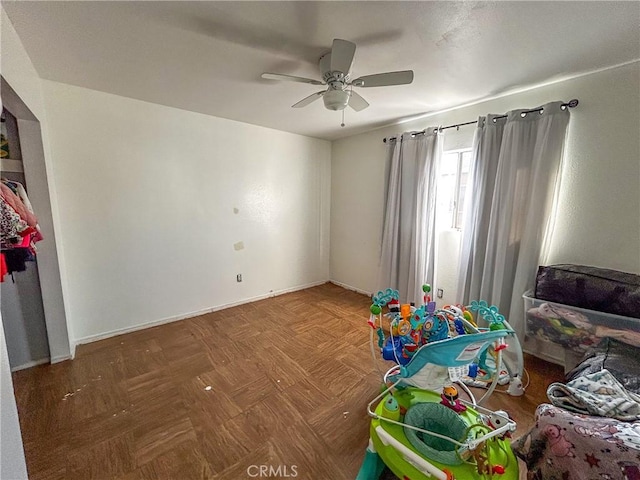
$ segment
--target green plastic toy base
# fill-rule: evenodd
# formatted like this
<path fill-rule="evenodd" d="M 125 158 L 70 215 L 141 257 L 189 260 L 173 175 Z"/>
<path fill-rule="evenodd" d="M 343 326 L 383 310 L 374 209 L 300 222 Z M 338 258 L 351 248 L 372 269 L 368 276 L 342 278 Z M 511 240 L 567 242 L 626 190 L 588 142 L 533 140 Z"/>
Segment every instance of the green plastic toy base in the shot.
<path fill-rule="evenodd" d="M 460 465 L 446 465 L 428 458 L 424 458 L 435 466 L 442 470 L 448 470 L 456 480 L 484 480 L 491 478 L 498 480 L 518 480 L 519 472 L 517 459 L 512 451 L 508 440 L 493 440 L 486 442 L 489 446 L 489 460 L 492 465 L 502 465 L 505 469 L 504 474 L 484 475 L 479 474 L 475 465 L 464 463 Z M 381 426 L 398 441 L 414 452 L 418 453 L 406 437 L 403 427 L 374 418 L 371 423 L 370 434 L 371 439 L 377 453 L 367 451 L 367 457 L 370 453 L 380 457 L 381 461 L 399 478 L 408 478 L 412 480 L 428 480 L 433 478 L 422 473 L 405 460 L 403 456 L 391 446 L 385 446 L 376 433 L 376 427 Z M 424 402 L 440 402 L 440 396 L 434 392 L 412 388 L 407 388 L 400 391 L 395 392 L 394 396 L 402 408 L 408 409 L 413 404 Z M 478 412 L 469 407 L 466 412 L 459 415 L 470 425 L 477 423 Z M 386 400 L 386 395 L 379 403 L 375 411 L 377 415 L 382 416 L 382 406 Z M 377 480 L 379 477 L 362 477 L 358 476 L 356 480 Z"/>
<path fill-rule="evenodd" d="M 367 449 L 365 454 L 365 458 L 358 474 L 355 480 L 378 480 L 381 474 L 385 467 L 385 465 L 382 460 L 376 452 L 373 452 Z"/>

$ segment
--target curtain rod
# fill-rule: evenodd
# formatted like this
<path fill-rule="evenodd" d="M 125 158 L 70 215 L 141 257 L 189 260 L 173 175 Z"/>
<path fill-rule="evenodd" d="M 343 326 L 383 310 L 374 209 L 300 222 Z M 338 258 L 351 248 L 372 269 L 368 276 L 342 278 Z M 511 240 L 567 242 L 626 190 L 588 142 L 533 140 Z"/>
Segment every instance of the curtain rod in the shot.
<path fill-rule="evenodd" d="M 440 131 L 447 129 L 455 128 L 459 131 L 459 127 L 478 123 L 477 120 L 467 122 L 440 127 L 434 129 L 434 133 Z M 575 108 L 579 103 L 578 99 L 573 99 L 568 102 L 561 104 L 561 107 Z M 543 111 L 543 107 L 538 108 L 529 110 L 522 111 L 523 114 L 538 112 Z M 388 141 L 394 140 L 398 137 L 394 136 L 392 137 L 384 138 L 383 141 L 385 144 Z M 508 114 L 498 116 L 494 117 L 494 122 L 498 119 L 507 118 Z M 411 135 L 414 136 L 426 133 L 426 129 L 415 133 Z"/>

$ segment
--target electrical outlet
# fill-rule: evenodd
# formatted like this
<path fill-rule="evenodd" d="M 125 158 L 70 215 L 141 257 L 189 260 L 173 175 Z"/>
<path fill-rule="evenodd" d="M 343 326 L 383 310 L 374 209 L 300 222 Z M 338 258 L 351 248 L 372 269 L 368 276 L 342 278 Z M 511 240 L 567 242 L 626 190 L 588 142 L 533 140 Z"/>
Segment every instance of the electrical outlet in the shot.
<path fill-rule="evenodd" d="M 242 282 L 242 274 L 237 274 L 237 282 Z"/>
<path fill-rule="evenodd" d="M 443 298 L 443 289 L 437 289 L 437 298 Z"/>

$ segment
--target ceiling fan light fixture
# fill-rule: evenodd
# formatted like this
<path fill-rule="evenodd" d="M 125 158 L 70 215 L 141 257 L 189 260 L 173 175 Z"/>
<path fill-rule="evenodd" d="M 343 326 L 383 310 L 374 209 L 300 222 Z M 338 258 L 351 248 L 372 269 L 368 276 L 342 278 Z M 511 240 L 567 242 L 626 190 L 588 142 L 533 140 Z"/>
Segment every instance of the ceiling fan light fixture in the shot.
<path fill-rule="evenodd" d="M 336 111 L 345 109 L 349 102 L 350 95 L 348 91 L 344 90 L 329 90 L 324 94 L 323 99 L 326 108 L 330 110 Z"/>

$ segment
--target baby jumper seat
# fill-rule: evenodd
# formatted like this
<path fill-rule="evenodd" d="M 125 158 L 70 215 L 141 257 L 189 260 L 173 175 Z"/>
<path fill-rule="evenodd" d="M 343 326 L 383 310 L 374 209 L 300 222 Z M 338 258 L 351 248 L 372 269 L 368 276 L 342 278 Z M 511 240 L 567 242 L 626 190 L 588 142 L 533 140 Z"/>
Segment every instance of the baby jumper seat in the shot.
<path fill-rule="evenodd" d="M 505 367 L 502 354 L 507 337 L 516 348 L 521 348 L 512 329 L 495 307 L 490 307 L 484 302 L 474 302 L 468 308 L 448 307 L 438 310 L 425 294 L 425 305 L 417 308 L 405 304 L 400 308 L 391 301 L 398 296 L 397 292 L 387 290 L 374 297 L 369 323 L 372 327 L 371 341 L 373 347 L 374 331 L 378 333 L 378 346 L 384 355 L 392 351 L 394 364 L 383 377 L 385 389 L 368 404 L 368 413 L 371 418 L 370 438 L 364 461 L 356 480 L 377 480 L 385 466 L 402 480 L 451 479 L 465 480 L 494 478 L 507 480 L 518 479 L 518 465 L 508 439 L 517 426 L 506 412 L 488 410 L 480 405 L 494 390 L 501 378 L 502 367 L 517 380 L 517 367 Z M 465 383 L 475 381 L 481 363 L 487 370 L 487 355 L 492 357 L 493 372 L 484 372 L 490 380 L 479 402 Z M 382 308 L 390 303 L 388 335 L 385 339 L 382 318 Z M 489 328 L 476 327 L 471 311 L 488 321 Z M 465 392 L 469 400 L 459 398 L 457 386 Z M 429 335 L 435 328 L 440 330 L 438 336 Z"/>

